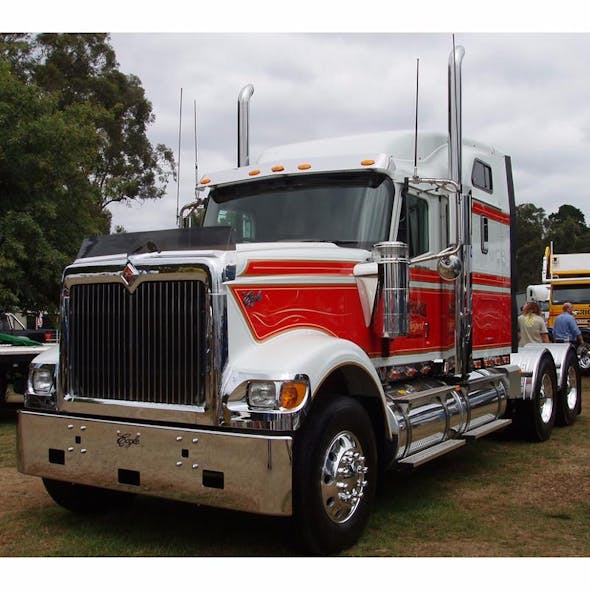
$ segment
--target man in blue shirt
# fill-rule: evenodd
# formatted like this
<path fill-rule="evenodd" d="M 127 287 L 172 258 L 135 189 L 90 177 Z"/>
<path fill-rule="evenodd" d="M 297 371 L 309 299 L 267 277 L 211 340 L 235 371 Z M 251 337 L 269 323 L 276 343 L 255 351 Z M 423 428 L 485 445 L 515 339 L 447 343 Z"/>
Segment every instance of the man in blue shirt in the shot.
<path fill-rule="evenodd" d="M 571 342 L 575 344 L 584 344 L 583 338 L 580 330 L 573 316 L 574 306 L 569 302 L 563 303 L 563 313 L 558 316 L 555 320 L 553 328 L 553 337 L 555 342 Z"/>

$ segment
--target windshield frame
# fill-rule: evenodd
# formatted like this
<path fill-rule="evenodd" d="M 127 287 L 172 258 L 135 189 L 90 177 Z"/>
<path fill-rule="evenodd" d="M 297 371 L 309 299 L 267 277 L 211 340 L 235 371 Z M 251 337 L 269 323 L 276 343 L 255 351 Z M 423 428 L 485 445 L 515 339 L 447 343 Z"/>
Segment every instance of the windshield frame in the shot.
<path fill-rule="evenodd" d="M 203 227 L 215 227 L 228 223 L 228 219 L 222 219 L 223 205 L 230 204 L 235 206 L 226 208 L 227 216 L 243 214 L 242 221 L 238 219 L 229 220 L 236 230 L 236 243 L 309 242 L 328 242 L 341 246 L 370 249 L 375 243 L 389 239 L 396 192 L 394 181 L 388 174 L 374 170 L 359 170 L 306 174 L 284 175 L 212 187 L 209 193 L 203 223 Z M 260 231 L 254 228 L 252 239 L 246 238 L 242 227 L 236 227 L 244 222 L 247 211 L 260 217 L 251 223 L 259 223 Z"/>

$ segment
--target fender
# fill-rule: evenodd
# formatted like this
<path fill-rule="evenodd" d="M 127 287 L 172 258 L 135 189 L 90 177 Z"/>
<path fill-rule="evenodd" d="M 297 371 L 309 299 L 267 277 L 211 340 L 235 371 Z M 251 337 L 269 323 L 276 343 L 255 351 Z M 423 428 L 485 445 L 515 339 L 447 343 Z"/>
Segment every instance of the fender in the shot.
<path fill-rule="evenodd" d="M 31 364 L 35 364 L 36 366 L 45 365 L 58 365 L 59 361 L 59 346 L 56 344 L 47 350 L 37 355 L 31 362 Z"/>
<path fill-rule="evenodd" d="M 519 398 L 515 398 L 514 394 L 510 395 L 513 399 L 519 399 L 528 400 L 533 398 L 534 385 L 537 381 L 538 375 L 538 370 L 541 360 L 545 356 L 549 356 L 555 365 L 554 354 L 559 354 L 555 348 L 553 354 L 550 352 L 549 347 L 553 348 L 562 345 L 528 344 L 518 349 L 518 353 L 510 353 L 511 363 L 520 367 L 521 373 L 521 385 Z M 567 353 L 567 344 L 565 347 Z"/>
<path fill-rule="evenodd" d="M 367 395 L 378 398 L 385 413 L 386 401 L 382 385 L 375 368 L 370 359 L 360 347 L 346 339 L 340 339 L 317 330 L 309 329 L 299 329 L 278 335 L 263 342 L 253 342 L 238 354 L 233 356 L 226 366 L 222 380 L 222 395 L 225 400 L 235 398 L 235 392 L 244 389 L 244 383 L 254 380 L 269 381 L 278 381 L 291 380 L 303 375 L 309 380 L 309 396 L 303 409 L 305 413 L 329 376 L 341 368 L 358 368 L 371 385 L 372 392 L 359 391 L 359 395 Z M 390 425 L 385 421 L 387 430 L 386 434 L 391 437 Z"/>
<path fill-rule="evenodd" d="M 565 364 L 565 360 L 569 350 L 572 349 L 575 355 L 575 349 L 571 344 L 565 343 L 527 343 L 524 347 L 520 348 L 517 354 L 525 354 L 529 360 L 537 357 L 531 355 L 537 354 L 529 351 L 538 351 L 540 360 L 540 351 L 545 350 L 549 351 L 555 363 L 557 379 L 557 385 L 558 389 L 561 389 L 562 385 L 567 378 L 566 372 L 567 368 Z"/>

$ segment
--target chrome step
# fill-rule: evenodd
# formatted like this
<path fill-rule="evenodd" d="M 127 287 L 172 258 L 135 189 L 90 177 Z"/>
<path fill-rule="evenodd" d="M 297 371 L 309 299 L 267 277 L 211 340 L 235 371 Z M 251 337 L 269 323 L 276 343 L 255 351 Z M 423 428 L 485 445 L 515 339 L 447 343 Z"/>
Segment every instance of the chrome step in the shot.
<path fill-rule="evenodd" d="M 451 439 L 438 444 L 398 461 L 398 464 L 414 468 L 460 447 L 466 445 L 466 440 L 462 439 Z"/>
<path fill-rule="evenodd" d="M 491 433 L 502 429 L 508 426 L 512 423 L 512 419 L 498 419 L 466 432 L 462 434 L 461 437 L 470 441 L 476 440 Z"/>

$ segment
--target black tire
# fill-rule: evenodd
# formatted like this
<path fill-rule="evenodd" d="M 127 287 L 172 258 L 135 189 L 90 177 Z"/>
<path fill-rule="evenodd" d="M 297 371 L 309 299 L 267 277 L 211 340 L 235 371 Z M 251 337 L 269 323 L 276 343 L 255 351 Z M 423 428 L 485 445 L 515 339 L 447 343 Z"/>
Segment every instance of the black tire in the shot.
<path fill-rule="evenodd" d="M 576 351 L 578 355 L 578 359 L 579 367 L 581 375 L 590 375 L 590 355 L 588 351 L 590 345 L 586 342 L 584 342 L 584 345 L 579 345 Z"/>
<path fill-rule="evenodd" d="M 378 474 L 376 444 L 371 422 L 363 406 L 353 398 L 342 396 L 327 396 L 314 407 L 296 437 L 294 451 L 293 486 L 293 514 L 300 540 L 308 551 L 317 555 L 331 555 L 349 547 L 357 541 L 366 526 L 375 492 Z"/>
<path fill-rule="evenodd" d="M 557 402 L 558 396 L 555 366 L 552 357 L 547 353 L 541 359 L 533 388 L 532 399 L 519 401 L 516 410 L 516 417 L 519 431 L 524 438 L 532 442 L 542 442 L 549 439 L 554 425 L 557 411 Z"/>
<path fill-rule="evenodd" d="M 129 493 L 62 481 L 43 478 L 43 482 L 47 492 L 54 501 L 62 507 L 72 512 L 83 514 L 89 514 L 105 512 L 112 510 L 126 508 L 134 498 L 134 494 Z"/>
<path fill-rule="evenodd" d="M 577 356 L 573 349 L 569 349 L 564 361 L 564 367 L 562 370 L 564 377 L 558 394 L 557 403 L 556 425 L 561 426 L 570 426 L 575 422 L 576 416 L 581 412 L 581 375 Z"/>

